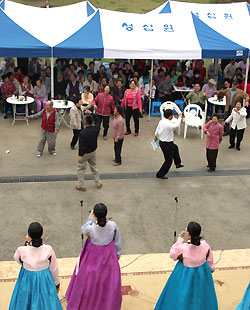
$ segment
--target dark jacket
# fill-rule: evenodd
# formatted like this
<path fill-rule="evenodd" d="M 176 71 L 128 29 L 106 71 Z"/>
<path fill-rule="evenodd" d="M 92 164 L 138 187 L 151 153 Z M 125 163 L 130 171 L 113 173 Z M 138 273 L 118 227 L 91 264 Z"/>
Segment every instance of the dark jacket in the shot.
<path fill-rule="evenodd" d="M 112 94 L 114 101 L 115 105 L 119 105 L 117 104 L 121 105 L 121 100 L 123 99 L 125 91 L 126 90 L 124 86 L 123 85 L 119 91 L 119 88 L 116 86 L 114 86 L 112 90 Z"/>
<path fill-rule="evenodd" d="M 80 156 L 84 156 L 84 154 L 94 152 L 97 148 L 97 141 L 100 129 L 100 121 L 97 115 L 93 114 L 95 125 L 86 127 L 85 128 L 81 130 L 79 137 L 79 150 L 78 155 Z"/>
<path fill-rule="evenodd" d="M 55 98 L 59 97 L 57 96 L 60 95 L 63 97 L 66 97 L 66 90 L 67 84 L 68 82 L 63 78 L 59 83 L 57 79 L 55 82 Z"/>

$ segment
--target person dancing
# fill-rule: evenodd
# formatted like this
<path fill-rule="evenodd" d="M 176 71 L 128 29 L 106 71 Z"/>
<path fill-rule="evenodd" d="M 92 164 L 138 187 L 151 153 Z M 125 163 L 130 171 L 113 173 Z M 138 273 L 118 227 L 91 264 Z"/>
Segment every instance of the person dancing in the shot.
<path fill-rule="evenodd" d="M 204 240 L 200 241 L 201 226 L 195 222 L 190 222 L 187 227 L 184 235 L 180 234 L 176 243 L 172 247 L 170 251 L 170 257 L 175 261 L 179 260 L 166 284 L 156 305 L 155 310 L 174 310 L 178 309 L 185 310 L 218 310 L 218 306 L 212 275 L 211 273 L 215 270 L 212 251 L 209 245 Z M 186 235 L 189 243 L 183 243 Z"/>
<path fill-rule="evenodd" d="M 169 171 L 172 165 L 173 159 L 176 166 L 176 168 L 180 168 L 185 167 L 181 163 L 181 158 L 180 158 L 178 146 L 173 142 L 174 138 L 174 130 L 179 127 L 182 117 L 182 113 L 179 114 L 179 117 L 176 122 L 172 122 L 173 117 L 173 110 L 167 108 L 164 112 L 164 119 L 160 120 L 160 121 L 155 132 L 155 141 L 160 140 L 159 144 L 162 151 L 164 155 L 165 160 L 162 166 L 158 172 L 157 171 L 156 177 L 162 179 L 169 179 L 166 175 Z"/>
<path fill-rule="evenodd" d="M 9 310 L 39 309 L 48 310 L 61 310 L 63 309 L 57 294 L 58 290 L 59 292 L 60 284 L 58 274 L 58 266 L 56 256 L 51 246 L 44 244 L 42 238 L 43 232 L 43 228 L 39 222 L 32 222 L 29 226 L 25 244 L 28 246 L 22 246 L 17 249 L 14 255 L 14 259 L 22 266 L 13 292 L 9 308 Z"/>
<path fill-rule="evenodd" d="M 120 310 L 122 301 L 121 280 L 120 266 L 118 261 L 121 255 L 121 238 L 119 230 L 115 222 L 107 220 L 107 207 L 102 203 L 98 203 L 91 212 L 87 222 L 82 227 L 82 233 L 88 236 L 88 244 L 84 246 L 81 253 L 73 274 L 65 296 L 68 301 L 67 310 L 83 309 L 100 310 Z"/>

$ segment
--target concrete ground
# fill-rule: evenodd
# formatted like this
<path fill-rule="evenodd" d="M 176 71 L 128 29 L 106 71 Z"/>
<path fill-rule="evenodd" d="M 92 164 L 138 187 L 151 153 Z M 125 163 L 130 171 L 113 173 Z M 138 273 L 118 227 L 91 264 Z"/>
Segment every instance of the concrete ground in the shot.
<path fill-rule="evenodd" d="M 87 193 L 80 193 L 74 190 L 76 176 L 77 150 L 72 151 L 68 146 L 73 132 L 64 125 L 61 126 L 57 141 L 57 157 L 49 155 L 46 149 L 41 159 L 34 156 L 40 132 L 40 120 L 30 122 L 30 126 L 20 121 L 11 126 L 11 119 L 0 119 L 1 140 L 0 149 L 0 225 L 1 229 L 0 260 L 11 260 L 16 246 L 23 244 L 29 223 L 35 220 L 40 221 L 44 226 L 46 242 L 54 247 L 58 257 L 70 257 L 78 255 L 81 245 L 80 235 L 81 217 L 80 200 L 84 199 L 83 220 L 87 218 L 89 210 L 98 202 L 105 202 L 109 209 L 109 216 L 118 223 L 122 234 L 123 254 L 144 253 L 161 253 L 168 252 L 173 240 L 175 208 L 174 197 L 179 196 L 179 206 L 177 231 L 182 231 L 190 220 L 196 220 L 203 226 L 202 234 L 214 249 L 229 249 L 248 248 L 250 243 L 249 222 L 250 211 L 249 207 L 250 171 L 249 157 L 250 153 L 249 128 L 247 128 L 240 153 L 236 150 L 228 150 L 228 137 L 224 138 L 219 152 L 217 172 L 210 174 L 206 171 L 205 140 L 201 140 L 195 129 L 189 128 L 186 141 L 183 137 L 183 124 L 180 137 L 176 133 L 176 142 L 179 146 L 182 159 L 185 167 L 178 171 L 172 166 L 169 180 L 159 180 L 154 177 L 164 158 L 160 150 L 153 151 L 150 143 L 153 137 L 159 118 L 155 116 L 149 123 L 145 117 L 140 122 L 141 127 L 140 136 L 136 138 L 132 135 L 125 138 L 123 150 L 123 164 L 118 167 L 112 167 L 113 151 L 113 142 L 110 133 L 107 142 L 99 138 L 98 161 L 100 171 L 103 175 L 103 189 L 97 191 L 93 181 L 86 181 Z M 23 176 L 28 176 L 30 182 L 23 182 Z M 6 150 L 10 151 L 7 155 Z"/>

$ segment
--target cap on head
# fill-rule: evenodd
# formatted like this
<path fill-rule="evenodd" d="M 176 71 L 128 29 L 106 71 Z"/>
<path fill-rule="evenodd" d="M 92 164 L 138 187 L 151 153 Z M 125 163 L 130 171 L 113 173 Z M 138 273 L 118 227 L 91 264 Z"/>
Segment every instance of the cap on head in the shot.
<path fill-rule="evenodd" d="M 216 85 L 216 81 L 213 79 L 209 79 L 208 82 L 209 83 L 213 84 L 211 85 Z"/>

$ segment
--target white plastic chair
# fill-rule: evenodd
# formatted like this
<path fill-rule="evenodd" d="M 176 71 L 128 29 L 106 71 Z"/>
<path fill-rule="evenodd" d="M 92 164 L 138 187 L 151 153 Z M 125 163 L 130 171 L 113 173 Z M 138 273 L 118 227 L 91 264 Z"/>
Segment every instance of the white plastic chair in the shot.
<path fill-rule="evenodd" d="M 184 120 L 185 124 L 184 131 L 184 139 L 186 139 L 188 125 L 190 127 L 196 127 L 199 134 L 199 128 L 201 128 L 201 139 L 203 139 L 203 127 L 205 123 L 206 117 L 205 119 L 205 114 L 202 110 L 201 107 L 195 104 L 189 104 L 185 107 L 184 112 Z"/>
<path fill-rule="evenodd" d="M 164 110 L 169 109 L 173 110 L 174 112 L 175 110 L 178 115 L 182 112 L 181 111 L 177 105 L 173 102 L 169 101 L 165 102 L 160 106 L 161 119 L 165 118 L 164 117 Z M 178 135 L 180 135 L 180 126 L 179 124 L 178 131 Z M 175 117 L 174 119 L 173 117 L 172 122 L 176 122 L 177 121 Z"/>
<path fill-rule="evenodd" d="M 205 125 L 207 117 L 207 106 L 208 108 L 207 100 L 205 100 L 205 111 L 202 111 L 203 117 L 204 115 L 203 121 L 204 119 L 204 124 L 202 125 Z M 190 100 L 188 100 L 188 106 L 190 104 Z"/>

